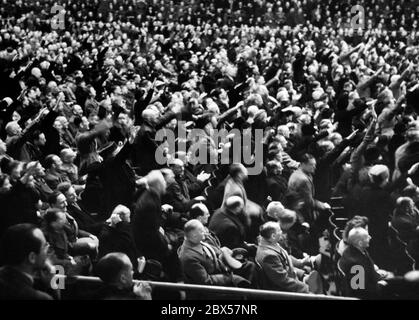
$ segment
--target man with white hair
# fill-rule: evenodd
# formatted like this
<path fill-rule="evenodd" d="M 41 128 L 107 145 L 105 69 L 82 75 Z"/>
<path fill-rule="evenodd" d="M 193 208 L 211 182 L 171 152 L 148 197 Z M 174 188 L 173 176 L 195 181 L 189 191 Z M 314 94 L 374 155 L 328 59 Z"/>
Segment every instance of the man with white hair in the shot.
<path fill-rule="evenodd" d="M 368 249 L 371 237 L 366 229 L 361 227 L 355 227 L 348 234 L 348 246 L 343 253 L 342 257 L 338 263 L 339 267 L 344 273 L 349 286 L 350 295 L 353 296 L 366 299 L 371 298 L 377 298 L 379 293 L 379 289 L 378 285 L 379 281 L 393 276 L 392 273 L 381 270 L 375 265 L 368 252 Z M 354 281 L 354 277 L 358 277 L 358 281 Z M 354 287 L 353 283 L 357 283 L 357 287 Z"/>

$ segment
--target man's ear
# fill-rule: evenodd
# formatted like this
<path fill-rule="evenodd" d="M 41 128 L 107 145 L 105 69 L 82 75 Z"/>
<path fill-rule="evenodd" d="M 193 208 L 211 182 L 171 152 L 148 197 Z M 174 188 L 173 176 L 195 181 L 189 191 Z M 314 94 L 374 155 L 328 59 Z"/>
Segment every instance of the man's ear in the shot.
<path fill-rule="evenodd" d="M 125 273 L 122 272 L 119 276 L 119 279 L 121 283 L 125 284 L 127 282 L 127 278 L 125 274 Z"/>
<path fill-rule="evenodd" d="M 28 260 L 30 264 L 34 264 L 36 263 L 37 255 L 35 252 L 30 252 L 28 256 Z"/>

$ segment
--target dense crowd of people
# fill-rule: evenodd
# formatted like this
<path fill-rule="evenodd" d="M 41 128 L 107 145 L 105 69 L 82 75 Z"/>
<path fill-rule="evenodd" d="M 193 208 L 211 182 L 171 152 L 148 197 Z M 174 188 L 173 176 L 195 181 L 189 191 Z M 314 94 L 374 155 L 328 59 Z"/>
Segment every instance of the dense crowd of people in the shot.
<path fill-rule="evenodd" d="M 147 281 L 161 281 L 318 294 L 340 294 L 369 299 L 383 297 L 393 280 L 400 292 L 415 293 L 402 276 L 413 269 L 419 258 L 419 132 L 418 8 L 414 1 L 372 0 L 364 5 L 364 26 L 353 28 L 356 1 L 312 0 L 283 1 L 131 0 L 97 1 L 58 0 L 20 1 L 2 0 L 0 4 L 0 237 L 0 297 L 32 299 L 184 299 L 186 294 L 152 290 Z M 65 290 L 56 290 L 49 285 L 56 265 L 64 268 L 66 275 L 96 275 L 103 281 L 99 288 L 71 282 Z M 231 154 L 240 135 L 250 134 L 252 140 L 241 148 L 252 155 L 253 164 L 230 157 L 229 163 L 220 162 L 222 155 Z M 362 289 L 350 287 L 354 265 L 365 269 L 365 285 Z M 175 145 L 157 137 L 160 132 L 175 134 Z M 214 133 L 222 128 L 231 133 L 221 142 Z M 211 294 L 187 294 L 186 298 L 211 298 Z M 250 168 L 258 164 L 264 168 L 259 174 L 251 174 Z M 331 226 L 339 209 L 342 225 Z M 181 130 L 200 134 L 180 135 Z M 157 154 L 163 155 L 165 162 L 158 161 Z M 204 158 L 218 161 L 195 161 Z"/>

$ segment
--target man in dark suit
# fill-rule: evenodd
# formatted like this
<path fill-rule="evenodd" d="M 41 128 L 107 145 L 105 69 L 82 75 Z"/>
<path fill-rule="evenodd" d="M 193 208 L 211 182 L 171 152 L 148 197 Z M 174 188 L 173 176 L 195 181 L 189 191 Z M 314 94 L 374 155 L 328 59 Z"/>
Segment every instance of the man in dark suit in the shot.
<path fill-rule="evenodd" d="M 304 201 L 304 205 L 301 211 L 305 219 L 308 223 L 312 223 L 316 218 L 315 211 L 320 210 L 326 210 L 330 209 L 330 205 L 314 199 L 315 193 L 313 181 L 313 175 L 316 169 L 316 159 L 312 155 L 306 154 L 302 157 L 300 168 L 291 174 L 288 183 L 289 190 L 298 194 L 300 198 Z"/>
<path fill-rule="evenodd" d="M 377 298 L 379 294 L 379 282 L 384 279 L 394 277 L 391 273 L 379 269 L 374 263 L 367 250 L 371 237 L 366 229 L 360 227 L 356 227 L 349 232 L 348 239 L 349 246 L 345 250 L 341 258 L 338 263 L 338 266 L 345 275 L 346 282 L 348 283 L 347 287 L 349 291 L 348 294 L 355 297 L 366 299 Z M 357 276 L 359 277 L 359 281 L 355 281 Z"/>
<path fill-rule="evenodd" d="M 170 168 L 171 168 L 174 174 L 174 179 L 168 182 L 165 198 L 165 203 L 172 205 L 175 212 L 184 213 L 186 212 L 191 204 L 191 200 L 186 180 L 185 181 L 184 170 L 185 170 L 183 161 L 179 159 L 173 159 L 170 164 Z"/>
<path fill-rule="evenodd" d="M 65 196 L 68 204 L 67 208 L 67 212 L 75 219 L 77 223 L 79 228 L 93 234 L 97 236 L 102 229 L 103 223 L 96 221 L 92 215 L 84 210 L 78 203 L 77 199 L 77 195 L 75 189 L 70 182 L 64 182 L 59 184 L 57 188 L 59 192 L 63 193 Z"/>
<path fill-rule="evenodd" d="M 135 244 L 134 238 L 130 221 L 131 212 L 128 207 L 121 205 L 116 206 L 107 222 L 103 227 L 102 231 L 99 236 L 100 245 L 99 250 L 99 258 L 104 256 L 109 253 L 114 252 L 120 252 L 124 253 L 129 257 L 135 269 L 137 267 L 137 259 L 140 255 Z"/>
<path fill-rule="evenodd" d="M 247 287 L 251 284 L 247 280 L 230 272 L 229 268 L 225 265 L 222 259 L 224 252 L 204 242 L 205 236 L 205 229 L 201 222 L 197 220 L 191 220 L 186 223 L 184 228 L 185 236 L 185 240 L 178 252 L 179 257 L 184 274 L 185 282 L 194 284 L 227 286 L 238 285 Z"/>
<path fill-rule="evenodd" d="M 53 298 L 47 293 L 34 289 L 34 279 L 37 273 L 46 267 L 48 244 L 41 230 L 35 226 L 30 224 L 19 224 L 11 227 L 5 233 L 1 243 L 1 263 L 3 266 L 0 270 L 0 300 L 9 299 L 13 300 L 17 299 L 30 300 L 50 300 Z"/>
<path fill-rule="evenodd" d="M 303 293 L 309 293 L 309 288 L 307 284 L 300 280 L 304 275 L 304 271 L 294 267 L 291 257 L 288 254 L 279 244 L 282 234 L 279 224 L 275 222 L 266 222 L 261 228 L 261 238 L 256 255 L 256 261 L 262 269 L 263 275 L 263 287 L 264 289 L 285 291 Z"/>
<path fill-rule="evenodd" d="M 242 198 L 238 196 L 230 196 L 226 201 L 225 206 L 217 210 L 212 217 L 209 224 L 209 228 L 219 239 L 222 246 L 225 246 L 231 249 L 238 248 L 244 248 L 248 250 L 250 255 L 253 257 L 256 249 L 255 246 L 249 245 L 245 242 L 247 234 L 246 223 L 245 218 L 243 213 L 244 203 Z"/>
<path fill-rule="evenodd" d="M 96 273 L 104 283 L 102 288 L 97 293 L 95 298 L 99 298 L 105 300 L 151 300 L 151 288 L 149 284 L 141 282 L 135 284 L 133 281 L 133 266 L 129 258 L 125 253 L 115 252 L 106 255 L 100 259 L 96 267 Z"/>
<path fill-rule="evenodd" d="M 283 168 L 280 162 L 275 160 L 270 160 L 266 165 L 267 172 L 266 183 L 268 194 L 271 197 L 272 201 L 278 201 L 283 202 L 285 198 L 285 194 L 288 192 L 288 187 L 286 178 L 281 175 Z"/>

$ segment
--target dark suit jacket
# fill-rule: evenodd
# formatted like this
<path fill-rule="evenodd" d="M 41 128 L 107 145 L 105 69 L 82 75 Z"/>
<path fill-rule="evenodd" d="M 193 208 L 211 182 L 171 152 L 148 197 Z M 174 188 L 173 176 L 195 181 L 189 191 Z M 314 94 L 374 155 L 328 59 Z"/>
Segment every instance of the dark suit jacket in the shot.
<path fill-rule="evenodd" d="M 304 202 L 304 206 L 301 210 L 305 218 L 310 220 L 313 216 L 313 211 L 319 208 L 319 201 L 314 198 L 315 194 L 314 186 L 312 177 L 309 176 L 299 169 L 292 173 L 288 182 L 288 186 L 289 190 L 297 193 Z"/>
<path fill-rule="evenodd" d="M 388 223 L 394 207 L 394 202 L 391 197 L 389 192 L 383 189 L 373 186 L 367 186 L 361 189 L 360 197 L 357 203 L 359 210 L 357 214 L 368 217 L 369 221 L 368 225 L 370 234 L 372 238 L 370 244 L 369 252 L 374 260 L 379 266 L 386 265 L 388 260 L 388 243 L 387 239 L 388 229 Z"/>
<path fill-rule="evenodd" d="M 160 233 L 159 229 L 162 224 L 161 201 L 160 196 L 157 191 L 150 189 L 142 193 L 137 202 L 132 221 L 133 231 L 135 242 L 138 249 L 148 259 L 154 259 L 161 262 L 165 260 L 169 254 L 168 244 L 168 240 Z"/>
<path fill-rule="evenodd" d="M 298 279 L 290 258 L 287 252 L 279 246 L 273 246 L 267 243 L 262 240 L 262 242 L 258 247 L 256 255 L 256 261 L 261 266 L 263 274 L 263 283 L 264 289 L 285 291 L 303 293 L 309 293 L 308 286 L 299 280 Z"/>
<path fill-rule="evenodd" d="M 374 268 L 374 263 L 369 255 L 370 254 L 364 254 L 359 250 L 352 246 L 348 246 L 343 253 L 342 257 L 339 261 L 339 265 L 342 270 L 345 274 L 346 282 L 347 280 L 349 293 L 352 296 L 366 299 L 371 298 L 377 298 L 378 288 L 377 282 L 381 279 L 379 275 Z M 365 277 L 365 290 L 359 289 L 361 290 L 351 289 L 351 283 L 352 277 L 356 276 L 356 273 L 351 273 L 352 266 L 359 266 L 363 268 Z"/>
<path fill-rule="evenodd" d="M 80 206 L 76 206 L 72 204 L 69 204 L 67 208 L 67 212 L 75 219 L 80 229 L 87 231 L 96 235 L 102 230 L 103 224 L 104 223 L 100 223 L 96 222 L 94 218 Z"/>
<path fill-rule="evenodd" d="M 284 177 L 280 176 L 268 176 L 266 180 L 267 187 L 267 191 L 268 195 L 272 198 L 272 201 L 278 201 L 282 202 L 286 193 L 288 190 L 287 180 Z"/>
<path fill-rule="evenodd" d="M 109 253 L 114 252 L 121 252 L 127 254 L 136 270 L 137 264 L 137 259 L 140 255 L 135 244 L 131 226 L 128 222 L 119 222 L 114 228 L 105 224 L 98 238 L 100 243 L 99 250 L 99 258 Z"/>
<path fill-rule="evenodd" d="M 211 218 L 209 225 L 209 229 L 218 237 L 222 246 L 225 246 L 231 249 L 242 247 L 245 247 L 244 242 L 246 238 L 246 230 L 245 226 L 242 221 L 240 221 L 238 217 L 233 214 L 228 212 L 226 208 L 220 208 L 215 212 Z"/>
<path fill-rule="evenodd" d="M 52 300 L 52 297 L 45 292 L 39 291 L 33 288 L 33 283 L 30 278 L 18 270 L 9 266 L 5 266 L 0 269 L 0 300 Z"/>
<path fill-rule="evenodd" d="M 184 274 L 185 282 L 194 284 L 209 285 L 219 285 L 223 286 L 231 284 L 231 279 L 223 268 L 223 263 L 218 258 L 218 264 L 212 259 L 195 247 L 191 247 L 188 243 L 184 242 L 182 246 L 179 249 L 179 258 Z M 215 251 L 217 249 L 213 247 Z"/>
<path fill-rule="evenodd" d="M 173 211 L 182 213 L 185 212 L 189 209 L 190 204 L 190 200 L 189 193 L 187 189 L 186 181 L 176 180 L 168 185 L 166 191 L 163 201 L 167 204 L 173 206 Z M 181 184 L 185 187 L 183 189 Z"/>

